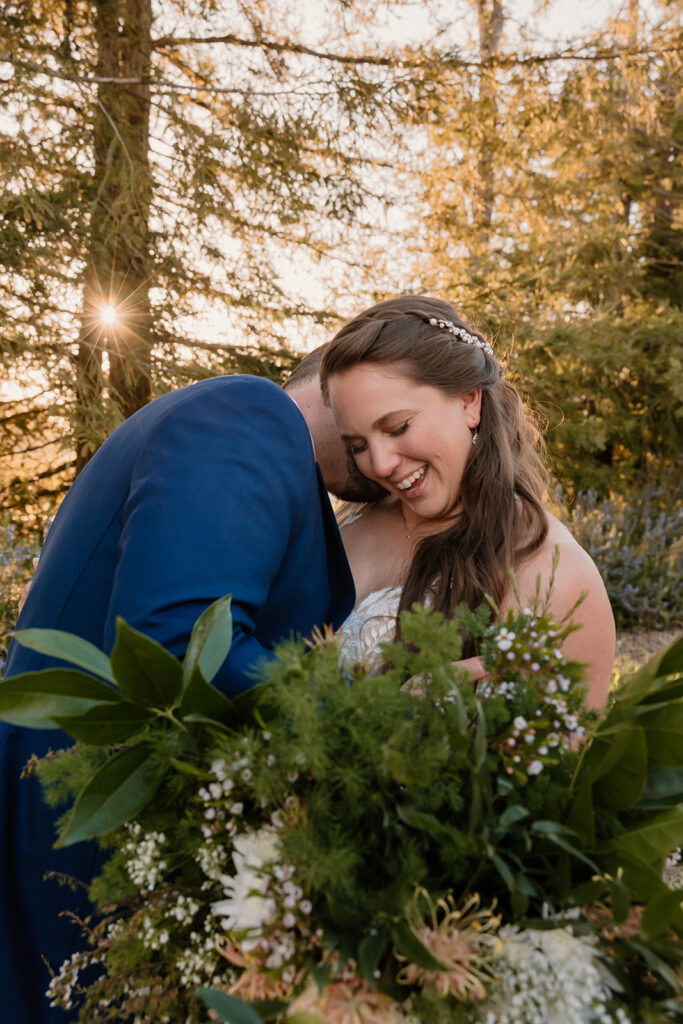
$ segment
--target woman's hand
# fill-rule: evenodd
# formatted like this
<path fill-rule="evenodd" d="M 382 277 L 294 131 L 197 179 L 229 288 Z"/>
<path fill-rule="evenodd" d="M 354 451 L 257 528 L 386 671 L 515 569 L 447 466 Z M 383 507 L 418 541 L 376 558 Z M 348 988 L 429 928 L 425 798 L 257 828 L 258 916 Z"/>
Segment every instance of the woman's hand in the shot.
<path fill-rule="evenodd" d="M 484 666 L 480 658 L 476 657 L 460 660 L 452 663 L 452 667 L 469 672 L 475 682 L 484 678 L 486 674 Z M 408 692 L 415 697 L 423 698 L 427 695 L 427 691 L 430 680 L 422 675 L 415 675 L 407 680 L 402 686 L 403 690 Z"/>
<path fill-rule="evenodd" d="M 484 665 L 479 657 L 472 657 L 470 658 L 461 660 L 453 663 L 453 667 L 466 670 L 470 672 L 474 681 L 478 681 L 482 679 L 486 676 L 486 671 Z"/>

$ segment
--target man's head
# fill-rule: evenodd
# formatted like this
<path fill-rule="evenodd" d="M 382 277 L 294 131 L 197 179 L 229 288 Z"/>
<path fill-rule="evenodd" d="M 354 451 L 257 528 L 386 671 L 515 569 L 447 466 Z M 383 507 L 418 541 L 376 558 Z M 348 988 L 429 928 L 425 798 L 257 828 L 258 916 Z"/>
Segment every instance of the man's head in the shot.
<path fill-rule="evenodd" d="M 325 484 L 329 491 L 341 499 L 355 502 L 376 500 L 381 497 L 385 497 L 387 492 L 377 484 L 369 480 L 360 473 L 342 441 L 331 409 L 325 402 L 320 385 L 320 363 L 326 345 L 322 345 L 304 357 L 292 372 L 284 385 L 284 389 L 296 403 L 305 419 L 313 438 L 316 456 Z"/>

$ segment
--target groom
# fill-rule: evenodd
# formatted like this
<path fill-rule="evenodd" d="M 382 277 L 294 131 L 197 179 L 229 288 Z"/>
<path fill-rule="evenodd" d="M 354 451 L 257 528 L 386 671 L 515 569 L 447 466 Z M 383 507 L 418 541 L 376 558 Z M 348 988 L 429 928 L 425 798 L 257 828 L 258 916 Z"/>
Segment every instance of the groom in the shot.
<path fill-rule="evenodd" d="M 233 637 L 231 651 L 213 683 L 231 695 L 253 684 L 249 669 L 271 653 L 274 643 L 292 634 L 308 635 L 315 624 L 339 626 L 354 605 L 354 587 L 325 487 L 353 500 L 376 496 L 354 477 L 329 409 L 323 403 L 317 370 L 320 355 L 312 354 L 287 384 L 291 397 L 269 381 L 243 376 L 213 378 L 165 395 L 130 417 L 103 445 L 74 482 L 50 530 L 18 627 L 55 628 L 77 633 L 109 652 L 114 644 L 117 615 L 182 657 L 194 622 L 213 600 L 232 593 Z M 36 778 L 18 779 L 30 756 L 71 744 L 65 733 L 18 729 L 0 722 L 0 1020 L 18 1024 L 54 1024 L 68 1019 L 59 1011 L 50 1011 L 44 996 L 50 977 L 40 957 L 45 956 L 55 970 L 82 942 L 78 926 L 57 915 L 67 907 L 78 916 L 89 913 L 85 897 L 41 880 L 47 869 L 86 880 L 92 877 L 97 849 L 90 843 L 54 851 L 54 815 L 44 806 Z M 49 667 L 50 660 L 12 643 L 7 660 L 6 675 Z"/>

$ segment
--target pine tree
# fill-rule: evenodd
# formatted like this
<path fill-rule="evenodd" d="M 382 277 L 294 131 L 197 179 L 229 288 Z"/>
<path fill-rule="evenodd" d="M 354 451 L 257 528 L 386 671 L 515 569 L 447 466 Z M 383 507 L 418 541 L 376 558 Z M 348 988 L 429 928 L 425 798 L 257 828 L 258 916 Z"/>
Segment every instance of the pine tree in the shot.
<path fill-rule="evenodd" d="M 447 71 L 438 83 L 439 98 L 430 112 L 430 161 L 424 172 L 424 196 L 429 212 L 432 259 L 422 278 L 424 288 L 449 296 L 481 326 L 497 334 L 503 347 L 512 343 L 511 364 L 550 421 L 549 441 L 556 469 L 568 490 L 589 486 L 622 489 L 634 479 L 673 464 L 680 446 L 681 298 L 681 84 L 680 15 L 663 3 L 653 24 L 646 22 L 636 1 L 592 36 L 545 55 L 511 45 L 492 2 L 476 4 L 490 34 L 480 29 L 481 74 Z M 486 41 L 495 38 L 495 52 Z"/>
<path fill-rule="evenodd" d="M 172 0 L 154 9 L 150 0 L 23 0 L 5 4 L 0 36 L 0 103 L 5 112 L 0 130 L 0 362 L 7 387 L 0 408 L 0 445 L 8 464 L 0 490 L 14 505 L 59 491 L 120 421 L 162 390 L 217 372 L 250 371 L 277 377 L 291 362 L 292 322 L 302 330 L 330 315 L 290 281 L 305 275 L 312 260 L 355 261 L 346 237 L 363 232 L 366 205 L 375 201 L 381 172 L 372 139 L 382 113 L 406 101 L 391 52 L 379 54 L 345 39 L 344 29 L 368 3 L 339 3 L 323 47 L 307 45 L 302 16 L 293 5 L 231 0 Z"/>

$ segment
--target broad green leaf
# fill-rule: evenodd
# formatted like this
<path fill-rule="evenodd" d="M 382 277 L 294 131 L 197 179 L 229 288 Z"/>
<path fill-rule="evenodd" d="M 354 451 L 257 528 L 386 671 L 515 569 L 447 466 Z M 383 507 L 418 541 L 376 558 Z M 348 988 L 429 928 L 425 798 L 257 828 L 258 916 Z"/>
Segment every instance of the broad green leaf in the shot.
<path fill-rule="evenodd" d="M 396 810 L 397 816 L 406 824 L 413 828 L 427 833 L 437 840 L 452 839 L 453 835 L 447 826 L 443 825 L 435 816 L 412 807 L 396 804 Z"/>
<path fill-rule="evenodd" d="M 645 730 L 647 739 L 650 763 L 661 766 L 675 768 L 680 767 L 683 760 L 683 702 L 678 702 L 666 707 L 647 713 L 641 714 L 638 719 L 639 723 Z"/>
<path fill-rule="evenodd" d="M 601 878 L 597 878 L 589 881 L 583 882 L 571 891 L 571 901 L 575 904 L 585 905 L 595 903 L 599 898 L 604 896 L 605 890 L 605 881 Z"/>
<path fill-rule="evenodd" d="M 319 1016 L 306 1012 L 300 1011 L 286 1017 L 287 1024 L 325 1024 L 325 1021 Z"/>
<path fill-rule="evenodd" d="M 255 1000 L 250 1004 L 264 1021 L 269 1021 L 277 1018 L 281 1018 L 288 1005 L 285 1001 L 272 999 L 270 1000 Z"/>
<path fill-rule="evenodd" d="M 537 887 L 528 876 L 520 872 L 519 872 L 514 876 L 515 886 L 517 891 L 531 897 L 535 897 L 539 895 L 539 891 Z"/>
<path fill-rule="evenodd" d="M 622 924 L 628 917 L 631 907 L 630 893 L 627 887 L 619 879 L 610 876 L 608 880 L 608 887 L 610 895 L 610 900 L 613 918 L 616 924 Z"/>
<path fill-rule="evenodd" d="M 614 852 L 609 852 L 605 855 L 600 854 L 600 863 L 602 871 L 608 873 L 614 877 L 621 875 L 623 883 L 628 886 L 634 895 L 636 902 L 645 904 L 661 893 L 670 891 L 657 870 L 650 864 L 621 850 Z"/>
<path fill-rule="evenodd" d="M 670 676 L 655 680 L 650 690 L 640 706 L 646 711 L 650 703 L 656 704 L 662 702 L 669 703 L 683 697 L 683 678 L 679 673 L 675 676 Z"/>
<path fill-rule="evenodd" d="M 683 768 L 657 768 L 650 771 L 641 799 L 635 809 L 664 809 L 683 802 Z"/>
<path fill-rule="evenodd" d="M 498 822 L 498 826 L 499 830 L 506 831 L 512 825 L 529 816 L 529 811 L 525 808 L 519 805 L 510 805 L 502 814 Z"/>
<path fill-rule="evenodd" d="M 20 645 L 42 654 L 69 662 L 113 683 L 114 679 L 110 662 L 106 655 L 93 644 L 79 636 L 58 630 L 30 628 L 17 631 L 11 634 Z"/>
<path fill-rule="evenodd" d="M 187 687 L 197 668 L 207 682 L 211 682 L 228 655 L 232 642 L 231 594 L 211 604 L 202 614 L 194 625 L 183 664 L 183 682 Z"/>
<path fill-rule="evenodd" d="M 683 922 L 683 890 L 670 891 L 658 893 L 653 899 L 648 902 L 643 915 L 641 926 L 642 935 L 645 939 L 654 937 L 663 933 L 673 922 L 680 926 Z"/>
<path fill-rule="evenodd" d="M 551 820 L 537 820 L 530 825 L 532 831 L 548 835 L 556 835 L 560 834 L 567 835 L 571 835 L 575 834 L 570 827 Z"/>
<path fill-rule="evenodd" d="M 182 719 L 183 723 L 192 723 L 201 724 L 207 726 L 208 731 L 217 737 L 227 735 L 231 735 L 233 730 L 220 723 L 216 719 L 195 713 L 183 715 Z"/>
<path fill-rule="evenodd" d="M 170 758 L 169 763 L 179 771 L 185 774 L 190 775 L 196 778 L 204 780 L 212 781 L 212 778 L 210 774 L 191 763 L 175 758 Z"/>
<path fill-rule="evenodd" d="M 481 822 L 483 811 L 483 803 L 482 782 L 479 774 L 473 772 L 471 776 L 471 788 L 468 818 L 468 832 L 470 836 L 474 836 Z"/>
<path fill-rule="evenodd" d="M 545 836 L 552 842 L 561 849 L 590 866 L 597 874 L 599 870 L 595 863 L 573 845 L 564 837 L 567 835 L 575 835 L 573 830 L 556 822 L 540 820 L 535 822 L 530 826 L 532 831 Z"/>
<path fill-rule="evenodd" d="M 587 758 L 586 769 L 593 780 L 593 805 L 617 809 L 626 809 L 638 801 L 643 791 L 647 777 L 648 746 L 644 730 L 640 725 L 625 725 L 608 741 L 603 738 L 596 738 Z"/>
<path fill-rule="evenodd" d="M 153 713 L 127 701 L 121 701 L 114 704 L 97 704 L 81 715 L 55 716 L 57 725 L 79 742 L 90 744 L 110 744 L 123 742 L 139 731 L 154 717 Z"/>
<path fill-rule="evenodd" d="M 647 944 L 632 940 L 631 943 L 632 948 L 638 951 L 649 966 L 666 981 L 675 993 L 681 993 L 681 984 L 679 975 L 660 957 Z M 680 997 L 677 1001 L 676 1013 L 680 1015 Z"/>
<path fill-rule="evenodd" d="M 516 886 L 514 874 L 503 858 L 490 846 L 488 852 L 491 860 L 494 864 L 503 880 L 508 888 L 512 893 L 516 892 Z"/>
<path fill-rule="evenodd" d="M 613 839 L 606 845 L 605 850 L 623 851 L 647 863 L 652 863 L 669 854 L 683 843 L 683 804 L 650 818 L 646 824 L 621 834 Z"/>
<path fill-rule="evenodd" d="M 667 676 L 676 674 L 683 673 L 683 634 L 662 652 L 657 677 Z"/>
<path fill-rule="evenodd" d="M 358 948 L 358 964 L 363 977 L 372 985 L 375 981 L 375 973 L 388 945 L 388 936 L 383 930 L 363 937 Z"/>
<path fill-rule="evenodd" d="M 119 616 L 117 620 L 116 640 L 111 657 L 111 666 L 121 691 L 130 701 L 143 707 L 162 709 L 171 707 L 180 695 L 182 682 L 182 669 L 179 661 L 157 642 L 131 627 Z"/>
<path fill-rule="evenodd" d="M 200 670 L 196 668 L 189 680 L 184 686 L 178 714 L 183 717 L 189 714 L 200 715 L 207 719 L 214 719 L 222 724 L 228 722 L 232 716 L 233 706 L 230 700 L 215 687 L 204 678 Z"/>
<path fill-rule="evenodd" d="M 313 979 L 317 987 L 319 992 L 322 992 L 329 982 L 332 969 L 330 963 L 322 964 L 308 959 L 305 965 L 308 973 Z M 327 940 L 330 933 L 326 933 L 326 943 L 329 949 L 334 949 L 339 943 L 335 940 L 331 942 Z"/>
<path fill-rule="evenodd" d="M 582 770 L 577 781 L 575 799 L 566 822 L 567 826 L 573 830 L 580 839 L 584 847 L 592 847 L 595 842 L 595 814 L 590 777 L 586 771 Z"/>
<path fill-rule="evenodd" d="M 207 1008 L 218 1014 L 220 1020 L 234 1024 L 263 1024 L 263 1019 L 251 1005 L 224 992 L 213 988 L 202 988 L 197 991 Z"/>
<path fill-rule="evenodd" d="M 473 765 L 476 772 L 483 766 L 486 757 L 487 743 L 486 722 L 480 700 L 475 700 L 475 704 L 477 713 L 477 719 L 473 744 Z"/>
<path fill-rule="evenodd" d="M 140 743 L 116 754 L 97 772 L 78 796 L 66 825 L 56 845 L 64 847 L 86 839 L 105 834 L 133 819 L 149 802 L 154 795 L 167 769 L 151 758 L 151 746 L 146 743 Z"/>
<path fill-rule="evenodd" d="M 55 729 L 59 727 L 54 720 L 56 715 L 77 715 L 104 701 L 111 702 L 112 707 L 119 699 L 118 691 L 91 676 L 76 670 L 54 668 L 10 677 L 0 681 L 0 719 L 15 725 L 39 729 Z"/>
<path fill-rule="evenodd" d="M 640 702 L 650 690 L 654 681 L 659 678 L 677 673 L 683 672 L 683 635 L 667 648 L 655 654 L 648 662 L 632 675 L 616 690 L 616 704 L 634 704 Z"/>
<path fill-rule="evenodd" d="M 399 922 L 392 927 L 392 938 L 396 951 L 407 958 L 407 960 L 425 969 L 435 971 L 443 971 L 447 968 L 432 955 L 430 951 L 421 943 L 407 923 Z"/>

